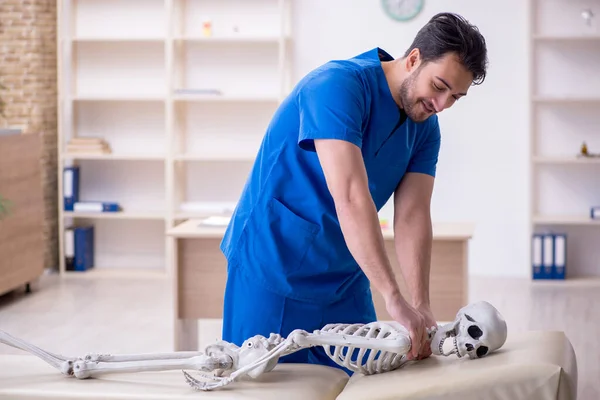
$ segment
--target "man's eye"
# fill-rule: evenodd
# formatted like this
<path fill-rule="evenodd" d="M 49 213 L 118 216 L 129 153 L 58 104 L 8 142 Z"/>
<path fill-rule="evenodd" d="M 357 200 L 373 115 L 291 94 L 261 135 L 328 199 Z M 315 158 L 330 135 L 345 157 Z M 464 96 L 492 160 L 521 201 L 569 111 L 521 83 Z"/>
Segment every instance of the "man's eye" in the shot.
<path fill-rule="evenodd" d="M 437 90 L 441 90 L 443 89 L 434 84 L 435 89 Z"/>

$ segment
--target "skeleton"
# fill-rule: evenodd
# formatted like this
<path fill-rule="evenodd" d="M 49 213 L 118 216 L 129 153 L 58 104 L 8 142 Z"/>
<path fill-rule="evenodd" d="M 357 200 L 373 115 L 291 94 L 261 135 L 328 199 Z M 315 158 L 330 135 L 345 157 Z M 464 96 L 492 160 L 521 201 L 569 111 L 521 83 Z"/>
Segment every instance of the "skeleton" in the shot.
<path fill-rule="evenodd" d="M 287 338 L 272 333 L 269 338 L 259 335 L 249 338 L 240 346 L 224 341 L 207 346 L 204 352 L 184 351 L 169 353 L 120 355 L 100 354 L 89 354 L 83 357 L 72 358 L 50 353 L 0 330 L 0 342 L 28 352 L 38 357 L 66 375 L 81 379 L 92 378 L 113 373 L 128 373 L 193 369 L 206 381 L 200 381 L 183 370 L 184 378 L 193 389 L 207 391 L 225 386 L 244 377 L 257 378 L 264 373 L 271 371 L 282 357 L 300 350 L 321 345 L 329 357 L 337 364 L 355 372 L 367 375 L 385 373 L 399 368 L 407 362 L 406 354 L 411 350 L 411 342 L 407 329 L 396 323 L 373 322 L 366 324 L 329 324 L 311 333 L 300 329 L 292 331 Z M 481 301 L 461 308 L 453 322 L 429 331 L 432 353 L 444 356 L 456 355 L 462 357 L 468 354 L 470 358 L 480 358 L 497 350 L 504 344 L 507 334 L 506 323 L 500 314 L 491 304 Z M 448 353 L 443 351 L 444 341 L 453 337 L 454 348 Z"/>

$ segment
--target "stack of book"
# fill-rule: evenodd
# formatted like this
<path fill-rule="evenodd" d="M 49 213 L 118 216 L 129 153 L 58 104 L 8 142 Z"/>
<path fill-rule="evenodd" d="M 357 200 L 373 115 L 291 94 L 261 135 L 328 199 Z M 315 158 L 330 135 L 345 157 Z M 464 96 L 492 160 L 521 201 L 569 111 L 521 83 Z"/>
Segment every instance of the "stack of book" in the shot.
<path fill-rule="evenodd" d="M 66 151 L 69 153 L 84 154 L 109 154 L 112 152 L 110 147 L 108 143 L 103 139 L 95 137 L 78 137 L 70 139 L 67 145 Z"/>

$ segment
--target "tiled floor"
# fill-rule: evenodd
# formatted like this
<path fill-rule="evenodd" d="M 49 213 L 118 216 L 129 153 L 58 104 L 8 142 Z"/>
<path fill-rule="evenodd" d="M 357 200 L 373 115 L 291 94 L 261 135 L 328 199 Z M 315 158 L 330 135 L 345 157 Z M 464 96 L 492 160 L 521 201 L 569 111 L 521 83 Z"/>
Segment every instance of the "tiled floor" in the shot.
<path fill-rule="evenodd" d="M 58 279 L 56 275 L 44 276 L 31 295 L 19 292 L 0 297 L 0 329 L 55 353 L 77 356 L 93 352 L 126 353 L 160 352 L 171 351 L 173 342 L 172 321 L 171 282 L 165 279 L 145 279 L 101 277 L 97 279 L 81 278 Z M 565 285 L 544 283 L 532 285 L 527 280 L 511 279 L 473 279 L 470 283 L 470 300 L 484 299 L 495 305 L 508 321 L 511 334 L 530 329 L 555 329 L 565 331 L 574 346 L 577 357 L 579 374 L 579 399 L 600 399 L 600 345 L 596 337 L 600 334 L 600 313 L 593 309 L 600 301 L 600 281 L 569 283 Z M 200 324 L 200 348 L 218 339 L 220 332 L 220 321 L 206 321 Z M 23 354 L 20 350 L 0 345 L 0 354 Z"/>

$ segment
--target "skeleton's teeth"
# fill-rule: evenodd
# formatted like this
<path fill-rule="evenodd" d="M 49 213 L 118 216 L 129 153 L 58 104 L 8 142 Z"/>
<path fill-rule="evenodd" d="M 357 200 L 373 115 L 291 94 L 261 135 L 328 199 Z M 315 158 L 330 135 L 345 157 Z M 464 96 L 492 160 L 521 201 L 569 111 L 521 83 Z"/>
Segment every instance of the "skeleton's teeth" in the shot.
<path fill-rule="evenodd" d="M 455 354 L 459 355 L 457 356 L 460 357 L 461 357 L 461 355 L 458 350 L 457 338 L 455 337 L 453 341 L 454 345 L 454 350 Z"/>

